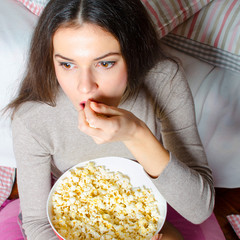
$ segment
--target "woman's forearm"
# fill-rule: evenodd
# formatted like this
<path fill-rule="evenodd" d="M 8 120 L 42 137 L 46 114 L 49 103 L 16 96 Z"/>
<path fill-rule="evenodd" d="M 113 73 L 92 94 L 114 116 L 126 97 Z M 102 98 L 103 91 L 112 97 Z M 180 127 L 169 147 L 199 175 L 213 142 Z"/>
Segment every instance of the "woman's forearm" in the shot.
<path fill-rule="evenodd" d="M 140 124 L 137 128 L 133 136 L 129 140 L 125 141 L 124 142 L 124 143 L 129 150 L 134 156 L 138 162 L 142 165 L 145 170 L 150 176 L 155 177 L 159 176 L 164 169 L 167 165 L 170 159 L 170 157 L 169 153 L 156 138 L 145 124 Z"/>

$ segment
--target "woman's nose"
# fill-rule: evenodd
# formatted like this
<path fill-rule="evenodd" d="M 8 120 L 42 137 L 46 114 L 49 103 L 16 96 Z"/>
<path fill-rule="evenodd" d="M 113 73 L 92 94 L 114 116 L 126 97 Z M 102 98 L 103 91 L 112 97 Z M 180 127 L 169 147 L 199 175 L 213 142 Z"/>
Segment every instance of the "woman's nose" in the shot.
<path fill-rule="evenodd" d="M 90 93 L 97 89 L 98 86 L 91 72 L 92 71 L 86 70 L 83 71 L 82 70 L 78 78 L 78 89 L 80 92 L 85 94 Z"/>

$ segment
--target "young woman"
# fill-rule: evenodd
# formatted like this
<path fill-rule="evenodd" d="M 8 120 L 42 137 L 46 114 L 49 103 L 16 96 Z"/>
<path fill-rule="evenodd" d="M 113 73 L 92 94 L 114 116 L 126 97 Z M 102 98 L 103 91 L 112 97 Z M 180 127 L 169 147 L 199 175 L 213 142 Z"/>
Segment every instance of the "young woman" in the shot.
<path fill-rule="evenodd" d="M 193 101 L 189 88 L 181 68 L 176 62 L 165 57 L 160 50 L 158 37 L 144 7 L 139 0 L 67 0 L 51 0 L 41 15 L 33 37 L 26 76 L 22 82 L 18 96 L 8 106 L 13 110 L 12 121 L 14 149 L 17 162 L 18 184 L 23 220 L 23 227 L 28 239 L 57 239 L 47 220 L 46 213 L 46 202 L 51 186 L 51 173 L 56 179 L 65 171 L 79 162 L 106 156 L 118 156 L 137 160 L 143 167 L 168 203 L 187 220 L 197 224 L 205 220 L 212 212 L 214 204 L 214 190 L 211 172 L 208 166 L 204 150 L 199 137 L 196 125 Z M 183 239 L 177 230 L 167 224 L 162 231 L 163 235 L 161 239 Z M 161 236 L 155 236 L 156 240 Z"/>

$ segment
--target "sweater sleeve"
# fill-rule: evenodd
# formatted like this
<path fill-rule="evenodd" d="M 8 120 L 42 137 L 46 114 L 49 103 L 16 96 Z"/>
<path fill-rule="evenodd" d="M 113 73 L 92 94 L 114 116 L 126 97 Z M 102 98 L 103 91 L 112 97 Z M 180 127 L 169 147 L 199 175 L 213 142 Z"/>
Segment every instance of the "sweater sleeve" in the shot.
<path fill-rule="evenodd" d="M 215 195 L 211 170 L 208 166 L 206 155 L 198 133 L 196 122 L 193 98 L 184 74 L 180 66 L 174 63 L 168 62 L 168 67 L 166 67 L 165 79 L 161 82 L 161 86 L 156 95 L 156 103 L 159 107 L 158 115 L 161 125 L 161 134 L 164 147 L 170 152 L 170 162 L 158 178 L 152 180 L 170 205 L 184 217 L 193 223 L 198 224 L 202 222 L 208 218 L 212 212 L 214 207 Z M 155 78 L 158 75 L 156 71 Z"/>
<path fill-rule="evenodd" d="M 22 120 L 17 117 L 15 117 L 12 123 L 13 141 L 14 151 L 17 163 L 17 173 L 18 187 L 20 199 L 20 203 L 22 214 L 22 226 L 26 235 L 28 240 L 56 240 L 58 239 L 51 228 L 47 218 L 46 207 L 47 199 L 51 186 L 51 155 L 45 151 L 44 148 L 36 139 L 27 128 Z"/>

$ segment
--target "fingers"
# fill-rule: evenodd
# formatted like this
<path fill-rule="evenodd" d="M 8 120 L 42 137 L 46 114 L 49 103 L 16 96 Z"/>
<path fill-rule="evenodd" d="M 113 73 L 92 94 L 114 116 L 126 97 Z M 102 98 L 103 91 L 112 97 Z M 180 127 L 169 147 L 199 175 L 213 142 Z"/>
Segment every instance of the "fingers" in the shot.
<path fill-rule="evenodd" d="M 162 239 L 162 234 L 158 234 L 154 236 L 151 240 L 158 240 Z"/>
<path fill-rule="evenodd" d="M 110 121 L 108 121 L 111 117 L 118 116 L 122 115 L 121 111 L 118 109 L 114 107 L 108 106 L 104 104 L 98 103 L 91 101 L 87 101 L 84 109 L 85 117 L 87 122 L 90 127 L 94 128 L 98 128 L 102 129 L 107 127 L 108 124 L 110 124 Z"/>
<path fill-rule="evenodd" d="M 88 129 L 89 127 L 90 129 L 89 122 L 86 117 L 85 114 L 84 110 L 80 110 L 79 112 L 78 121 L 78 127 L 81 131 L 86 132 Z"/>
<path fill-rule="evenodd" d="M 94 124 L 93 120 L 90 121 L 89 119 L 94 119 L 91 117 L 87 117 L 86 115 L 86 111 L 82 110 L 80 110 L 78 114 L 79 114 L 78 119 L 78 128 L 82 131 L 86 133 L 88 133 L 91 128 L 94 129 L 97 127 Z M 94 113 L 91 113 L 87 115 L 91 115 Z"/>
<path fill-rule="evenodd" d="M 79 130 L 92 137 L 94 141 L 98 144 L 100 144 L 104 142 L 104 137 L 103 139 L 104 132 L 102 128 L 102 126 L 106 126 L 107 125 L 106 118 L 108 118 L 95 112 L 90 106 L 90 102 L 89 100 L 86 104 L 84 109 L 79 111 L 78 124 L 78 126 Z"/>
<path fill-rule="evenodd" d="M 119 109 L 118 109 L 114 107 L 108 106 L 104 104 L 91 101 L 89 101 L 89 105 L 90 107 L 95 113 L 99 113 L 100 115 L 111 116 L 115 115 L 119 115 L 120 113 Z"/>
<path fill-rule="evenodd" d="M 95 122 L 96 124 L 96 118 L 97 116 L 93 109 L 90 106 L 90 101 L 87 101 L 85 106 L 84 110 L 86 121 L 89 125 L 90 127 L 95 128 L 96 128 Z"/>
<path fill-rule="evenodd" d="M 84 109 L 79 111 L 79 120 L 78 118 L 79 129 L 83 132 L 92 137 L 94 141 L 98 144 L 115 141 L 123 141 L 131 138 L 140 120 L 136 118 L 133 114 L 125 110 L 99 103 L 91 101 L 87 101 Z"/>

